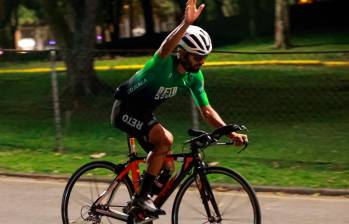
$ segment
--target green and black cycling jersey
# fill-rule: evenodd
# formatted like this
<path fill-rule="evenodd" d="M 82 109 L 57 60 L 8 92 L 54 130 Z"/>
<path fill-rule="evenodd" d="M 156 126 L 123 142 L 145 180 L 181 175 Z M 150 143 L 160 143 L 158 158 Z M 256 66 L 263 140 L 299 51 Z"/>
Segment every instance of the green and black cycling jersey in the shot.
<path fill-rule="evenodd" d="M 153 57 L 144 65 L 145 66 L 118 88 L 119 90 L 116 94 L 116 98 L 119 98 L 133 104 L 137 104 L 147 111 L 153 111 L 167 99 L 176 95 L 179 91 L 190 90 L 197 106 L 207 106 L 209 103 L 204 87 L 204 79 L 201 70 L 196 73 L 191 73 L 187 72 L 184 74 L 180 74 L 177 70 L 177 61 L 175 56 L 169 56 L 165 58 L 161 58 L 156 52 Z"/>

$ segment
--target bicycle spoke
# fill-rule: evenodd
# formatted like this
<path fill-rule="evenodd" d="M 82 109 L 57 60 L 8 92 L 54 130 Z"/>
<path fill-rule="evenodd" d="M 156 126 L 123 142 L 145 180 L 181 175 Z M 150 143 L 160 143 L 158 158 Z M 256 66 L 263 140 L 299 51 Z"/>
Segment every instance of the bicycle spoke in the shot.
<path fill-rule="evenodd" d="M 109 224 L 112 224 L 111 218 L 109 217 L 105 217 Z M 103 221 L 102 223 L 104 223 Z"/>
<path fill-rule="evenodd" d="M 95 188 L 97 192 L 97 186 L 96 188 L 97 182 L 96 176 L 95 178 L 93 175 L 92 180 L 89 185 L 89 189 L 91 197 L 91 198 L 95 198 L 94 195 L 94 194 Z M 97 193 L 97 198 L 98 196 L 98 191 Z"/>
<path fill-rule="evenodd" d="M 240 222 L 239 219 L 235 218 L 225 218 L 221 220 L 224 221 L 233 221 L 235 223 L 241 223 L 242 220 L 240 218 Z"/>
<path fill-rule="evenodd" d="M 228 206 L 222 211 L 226 214 L 227 213 L 232 213 L 232 211 L 239 209 L 237 208 L 245 207 L 250 205 L 250 202 L 248 198 L 242 198 L 240 195 L 240 198 L 235 197 L 231 197 L 230 204 L 229 202 L 230 206 Z"/>
<path fill-rule="evenodd" d="M 227 206 L 224 210 L 223 208 L 222 215 L 222 216 L 227 213 L 229 213 L 226 211 L 230 210 L 234 210 L 239 207 L 236 205 L 239 203 L 236 203 L 236 198 L 234 197 L 229 197 L 231 198 L 229 202 L 226 204 L 229 204 L 229 206 Z"/>
<path fill-rule="evenodd" d="M 77 199 L 73 198 L 74 201 L 79 202 L 81 202 L 78 204 L 89 204 L 93 202 L 93 200 L 82 194 L 78 192 L 75 193 L 80 197 L 77 197 Z"/>
<path fill-rule="evenodd" d="M 81 223 L 86 223 L 86 221 L 81 218 L 83 217 L 80 217 L 75 220 L 71 222 L 70 220 L 69 222 L 70 224 Z M 78 220 L 81 220 L 81 222 L 78 222 Z"/>
<path fill-rule="evenodd" d="M 95 183 L 94 181 L 95 185 L 95 189 L 97 193 L 97 197 L 100 197 L 100 192 L 99 194 L 100 191 L 98 185 L 99 187 L 97 176 L 95 179 Z"/>
<path fill-rule="evenodd" d="M 196 207 L 194 207 L 195 205 L 194 203 L 190 203 L 190 201 L 186 202 L 188 201 L 185 201 L 185 204 L 189 207 L 190 211 L 194 211 L 193 210 L 200 214 L 201 215 L 205 216 L 206 218 L 207 216 L 207 215 L 204 211 L 203 209 L 201 212 L 200 208 Z M 197 192 L 195 194 L 193 190 L 193 192 L 191 193 L 198 195 L 198 197 L 200 197 L 200 193 L 198 191 L 194 191 Z M 202 207 L 204 206 L 201 203 Z"/>

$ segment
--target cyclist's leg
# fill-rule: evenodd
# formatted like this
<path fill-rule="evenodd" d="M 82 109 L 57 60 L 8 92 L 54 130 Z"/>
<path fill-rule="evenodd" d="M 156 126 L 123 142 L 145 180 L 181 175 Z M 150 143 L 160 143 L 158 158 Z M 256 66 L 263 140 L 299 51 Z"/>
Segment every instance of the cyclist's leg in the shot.
<path fill-rule="evenodd" d="M 163 167 L 167 167 L 172 168 L 170 164 L 165 163 L 165 158 L 167 154 L 171 153 L 171 149 L 173 142 L 173 135 L 165 128 L 159 123 L 158 123 L 150 130 L 149 135 L 149 142 L 154 146 L 152 150 L 148 155 L 147 160 L 148 167 L 147 168 L 147 172 L 155 176 L 157 176 Z"/>
<path fill-rule="evenodd" d="M 116 127 L 125 132 L 137 138 L 139 142 L 148 142 L 147 147 L 143 149 L 147 150 L 145 151 L 151 150 L 157 152 L 157 148 L 163 148 L 162 145 L 166 145 L 166 148 L 170 148 L 167 143 L 168 143 L 168 139 L 166 140 L 166 136 L 158 136 L 162 139 L 165 138 L 165 141 L 155 141 L 156 139 L 153 142 L 149 141 L 151 134 L 152 130 L 159 130 L 153 127 L 159 127 L 159 123 L 155 117 L 151 112 L 147 111 L 142 111 L 135 105 L 131 103 L 122 101 L 121 103 L 114 103 L 112 115 L 112 124 Z M 156 159 L 155 158 L 156 162 L 160 161 L 159 167 L 152 168 L 152 166 L 148 167 L 145 173 L 143 181 L 139 191 L 135 196 L 134 205 L 138 205 L 137 206 L 152 213 L 162 214 L 164 212 L 156 207 L 153 202 L 148 196 L 151 192 L 152 186 L 157 175 L 160 171 L 163 163 L 164 162 Z M 154 131 L 153 133 L 155 134 L 158 132 Z M 154 155 L 158 155 L 156 152 Z M 160 169 L 157 172 L 156 169 Z M 157 133 L 160 135 L 162 133 Z M 162 160 L 165 158 L 163 156 Z"/>
<path fill-rule="evenodd" d="M 149 142 L 147 137 L 140 138 L 136 137 L 136 138 L 138 142 L 141 146 L 146 152 L 148 154 L 147 159 L 147 164 L 151 159 L 152 155 L 153 156 L 154 145 Z M 169 171 L 171 175 L 175 170 L 175 165 L 173 161 L 172 160 L 166 161 L 165 159 L 165 162 L 164 162 L 161 170 L 165 169 Z M 169 155 L 172 154 L 172 150 L 169 150 L 167 154 L 165 155 Z"/>
<path fill-rule="evenodd" d="M 164 163 L 166 155 L 170 152 L 173 140 L 172 134 L 167 130 L 159 123 L 156 123 L 150 130 L 148 136 L 149 143 L 153 146 L 152 151 L 149 152 L 147 159 L 147 167 L 142 184 L 139 191 L 136 195 L 134 202 L 135 204 L 143 209 L 153 213 L 164 214 L 164 211 L 155 207 L 153 201 L 147 196 L 151 194 L 153 185 L 156 177 L 159 174 L 165 163 Z"/>

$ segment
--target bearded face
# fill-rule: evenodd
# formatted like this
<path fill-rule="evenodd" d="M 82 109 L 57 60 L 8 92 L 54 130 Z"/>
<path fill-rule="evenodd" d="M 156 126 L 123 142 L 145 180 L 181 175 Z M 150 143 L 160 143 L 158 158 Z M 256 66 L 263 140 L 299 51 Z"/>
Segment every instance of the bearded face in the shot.
<path fill-rule="evenodd" d="M 197 73 L 200 69 L 201 67 L 204 63 L 207 56 L 208 55 L 201 55 L 189 53 L 182 49 L 180 49 L 178 58 L 179 60 L 179 62 L 184 68 L 187 72 Z"/>

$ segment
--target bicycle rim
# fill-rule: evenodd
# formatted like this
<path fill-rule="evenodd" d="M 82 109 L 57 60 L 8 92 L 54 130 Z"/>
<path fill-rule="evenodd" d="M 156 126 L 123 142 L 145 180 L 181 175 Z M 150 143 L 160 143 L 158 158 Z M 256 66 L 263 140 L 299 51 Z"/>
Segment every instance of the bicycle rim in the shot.
<path fill-rule="evenodd" d="M 240 175 L 233 171 L 225 168 L 217 167 L 211 167 L 206 169 L 206 173 L 205 175 L 209 181 L 220 215 L 216 214 L 212 205 L 212 200 L 207 197 L 204 199 L 208 201 L 210 212 L 213 218 L 209 219 L 201 198 L 199 190 L 202 187 L 200 183 L 198 184 L 194 176 L 188 178 L 179 190 L 174 203 L 172 217 L 172 224 L 195 224 L 202 223 L 247 224 L 261 224 L 261 219 L 260 208 L 255 194 L 253 190 L 245 180 Z"/>
<path fill-rule="evenodd" d="M 94 215 L 90 210 L 93 203 L 105 192 L 116 176 L 115 172 L 115 168 L 113 164 L 108 162 L 92 162 L 80 168 L 70 179 L 65 189 L 62 201 L 62 219 L 64 224 L 72 223 L 76 224 L 81 223 L 103 223 L 110 224 L 125 223 L 125 222 L 108 217 L 99 215 Z M 124 180 L 124 181 L 119 182 L 108 205 L 111 211 L 116 211 L 123 212 L 123 208 L 126 207 L 128 201 L 130 201 L 133 191 L 129 181 Z"/>

